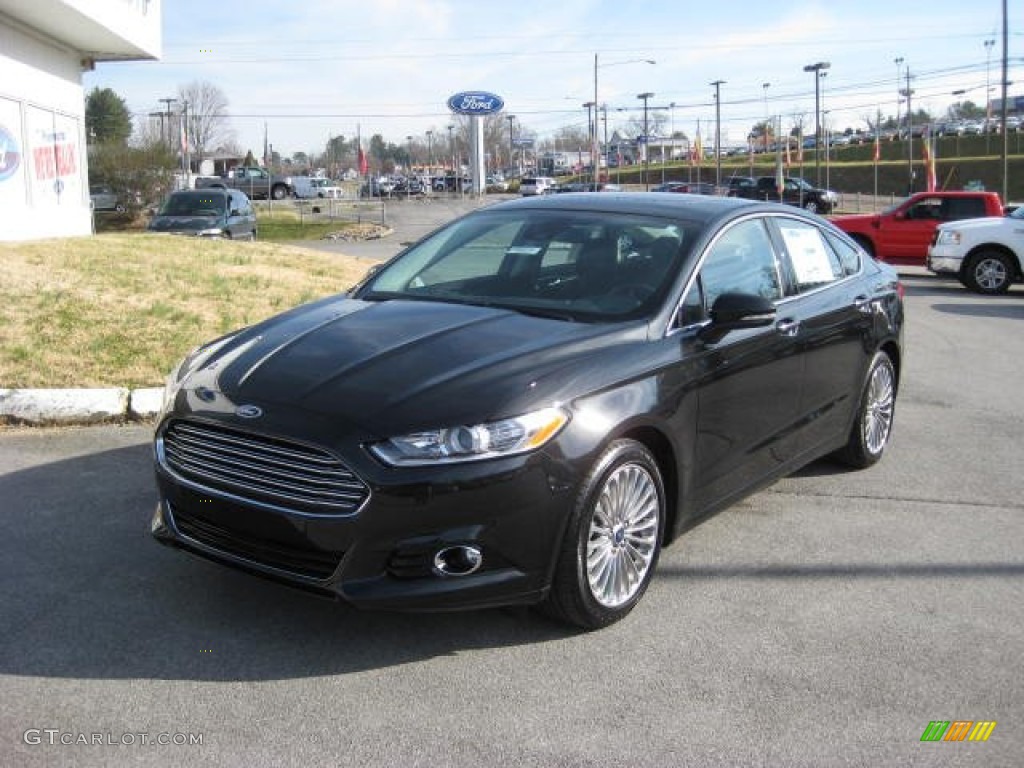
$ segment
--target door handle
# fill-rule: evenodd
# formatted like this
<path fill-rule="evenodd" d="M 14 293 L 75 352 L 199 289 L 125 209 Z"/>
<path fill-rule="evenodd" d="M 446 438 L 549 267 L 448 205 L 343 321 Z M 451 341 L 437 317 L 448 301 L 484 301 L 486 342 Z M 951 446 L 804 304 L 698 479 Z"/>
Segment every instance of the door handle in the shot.
<path fill-rule="evenodd" d="M 784 336 L 791 337 L 795 336 L 799 331 L 800 327 L 800 323 L 798 320 L 791 318 L 786 318 L 779 321 L 776 325 L 776 329 L 779 334 Z"/>

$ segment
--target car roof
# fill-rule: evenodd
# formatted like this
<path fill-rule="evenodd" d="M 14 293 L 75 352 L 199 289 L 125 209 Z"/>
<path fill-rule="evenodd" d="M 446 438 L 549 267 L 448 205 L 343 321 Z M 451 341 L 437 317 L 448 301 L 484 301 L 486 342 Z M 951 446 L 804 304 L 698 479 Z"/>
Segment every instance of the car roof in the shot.
<path fill-rule="evenodd" d="M 526 208 L 560 210 L 601 211 L 672 217 L 684 217 L 691 220 L 706 222 L 740 210 L 784 210 L 791 213 L 791 207 L 738 198 L 701 195 L 667 195 L 655 192 L 607 192 L 599 195 L 588 193 L 567 193 L 555 196 L 529 197 L 512 200 L 490 206 L 487 210 Z"/>

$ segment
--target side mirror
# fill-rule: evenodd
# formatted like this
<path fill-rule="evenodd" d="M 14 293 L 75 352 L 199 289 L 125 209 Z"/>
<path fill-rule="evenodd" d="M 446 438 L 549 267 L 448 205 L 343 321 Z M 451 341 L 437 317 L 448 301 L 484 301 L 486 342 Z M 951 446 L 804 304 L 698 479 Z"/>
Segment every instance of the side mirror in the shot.
<path fill-rule="evenodd" d="M 710 310 L 711 323 L 700 331 L 699 336 L 706 343 L 717 343 L 728 333 L 734 330 L 763 327 L 770 325 L 776 320 L 776 309 L 771 300 L 754 294 L 734 292 L 728 292 L 720 295 L 715 301 Z"/>

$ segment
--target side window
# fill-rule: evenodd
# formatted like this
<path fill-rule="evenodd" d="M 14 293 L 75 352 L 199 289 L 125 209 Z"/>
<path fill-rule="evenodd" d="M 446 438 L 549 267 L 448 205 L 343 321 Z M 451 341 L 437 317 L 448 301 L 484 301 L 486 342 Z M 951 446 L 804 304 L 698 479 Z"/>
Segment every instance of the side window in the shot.
<path fill-rule="evenodd" d="M 798 220 L 779 218 L 777 224 L 786 249 L 794 283 L 798 293 L 805 293 L 844 278 L 847 273 L 836 251 L 829 247 L 822 230 L 812 224 Z"/>
<path fill-rule="evenodd" d="M 941 215 L 942 203 L 941 199 L 937 198 L 926 198 L 916 203 L 908 209 L 906 215 L 908 219 L 918 220 L 939 219 Z"/>
<path fill-rule="evenodd" d="M 782 297 L 781 283 L 776 255 L 762 219 L 751 219 L 737 224 L 725 231 L 709 249 L 695 281 L 684 299 L 679 323 L 683 326 L 704 320 L 715 300 L 723 293 L 738 292 L 758 295 L 775 301 Z"/>
<path fill-rule="evenodd" d="M 850 244 L 826 231 L 825 236 L 827 241 L 837 256 L 840 262 L 845 276 L 850 276 L 856 274 L 860 271 L 861 259 L 860 252 Z"/>
<path fill-rule="evenodd" d="M 942 214 L 942 219 L 948 221 L 961 220 L 961 219 L 981 217 L 986 216 L 986 208 L 983 200 L 976 197 L 967 197 L 963 198 L 949 198 L 944 201 L 944 206 Z"/>

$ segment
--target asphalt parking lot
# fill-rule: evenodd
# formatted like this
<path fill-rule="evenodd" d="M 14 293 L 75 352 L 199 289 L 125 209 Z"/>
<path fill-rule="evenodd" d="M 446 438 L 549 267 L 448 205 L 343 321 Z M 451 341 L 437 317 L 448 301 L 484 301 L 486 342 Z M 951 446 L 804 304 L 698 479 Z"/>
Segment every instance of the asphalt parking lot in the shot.
<path fill-rule="evenodd" d="M 907 275 L 907 356 L 892 445 L 882 464 L 861 473 L 819 461 L 696 528 L 665 551 L 651 589 L 629 619 L 589 635 L 566 629 L 523 609 L 440 615 L 362 613 L 162 548 L 149 538 L 148 523 L 156 499 L 146 425 L 0 431 L 0 617 L 0 698 L 0 765 L 349 766 L 1020 766 L 1024 747 L 1024 507 L 1021 494 L 1024 471 L 1024 289 L 1000 298 L 974 296 L 955 283 L 916 272 Z M 987 743 L 922 743 L 922 732 L 932 720 L 997 721 Z M 164 733 L 171 742 L 199 735 L 203 744 L 151 744 Z"/>

